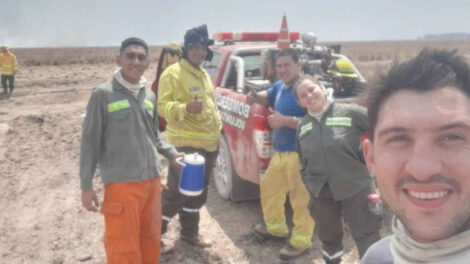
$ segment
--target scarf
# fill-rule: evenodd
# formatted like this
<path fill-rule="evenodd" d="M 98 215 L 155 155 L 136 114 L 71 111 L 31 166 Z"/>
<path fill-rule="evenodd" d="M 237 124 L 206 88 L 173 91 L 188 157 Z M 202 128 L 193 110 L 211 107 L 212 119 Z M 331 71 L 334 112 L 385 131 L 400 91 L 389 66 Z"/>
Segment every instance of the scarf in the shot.
<path fill-rule="evenodd" d="M 391 250 L 395 264 L 417 264 L 421 263 L 436 264 L 466 264 L 470 263 L 470 230 L 458 234 L 446 239 L 429 243 L 418 242 L 408 236 L 402 223 L 395 217 L 392 220 L 392 229 L 393 235 L 391 241 Z"/>
<path fill-rule="evenodd" d="M 140 79 L 138 83 L 134 84 L 130 83 L 123 78 L 122 73 L 122 68 L 119 68 L 114 71 L 113 76 L 117 81 L 129 91 L 136 97 L 137 97 L 140 90 L 142 88 L 147 84 L 147 81 L 145 77 L 143 75 Z"/>

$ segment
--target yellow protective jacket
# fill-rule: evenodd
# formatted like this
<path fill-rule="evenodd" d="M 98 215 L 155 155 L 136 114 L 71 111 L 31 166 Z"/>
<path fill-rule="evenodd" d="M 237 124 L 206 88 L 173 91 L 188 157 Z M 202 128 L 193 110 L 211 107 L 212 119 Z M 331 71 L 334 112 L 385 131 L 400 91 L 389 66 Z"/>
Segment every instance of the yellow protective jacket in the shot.
<path fill-rule="evenodd" d="M 157 106 L 159 114 L 166 119 L 167 123 L 166 131 L 168 142 L 178 147 L 186 146 L 203 149 L 207 151 L 215 151 L 218 147 L 222 125 L 220 116 L 215 99 L 213 87 L 210 77 L 205 70 L 201 67 L 197 69 L 191 66 L 187 60 L 182 59 L 178 62 L 168 67 L 163 73 L 159 81 L 158 100 Z M 192 100 L 196 94 L 203 103 L 203 109 L 201 113 L 197 114 L 190 114 L 186 112 L 186 104 Z"/>
<path fill-rule="evenodd" d="M 18 66 L 17 62 L 16 57 L 13 53 L 7 51 L 7 53 L 0 53 L 0 64 L 1 74 L 4 75 L 14 75 L 15 71 L 16 71 Z"/>

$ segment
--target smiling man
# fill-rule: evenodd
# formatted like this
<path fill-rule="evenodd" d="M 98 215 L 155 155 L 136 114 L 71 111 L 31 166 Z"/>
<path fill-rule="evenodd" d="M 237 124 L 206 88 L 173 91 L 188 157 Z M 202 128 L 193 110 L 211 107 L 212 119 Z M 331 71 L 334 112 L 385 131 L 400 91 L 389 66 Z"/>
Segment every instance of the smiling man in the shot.
<path fill-rule="evenodd" d="M 83 125 L 80 152 L 80 181 L 82 205 L 89 211 L 98 212 L 99 202 L 92 183 L 97 164 L 99 164 L 101 177 L 105 186 L 103 202 L 101 209 L 105 222 L 105 230 L 104 241 L 108 264 L 130 263 L 134 264 L 159 262 L 161 215 L 161 194 L 160 175 L 162 171 L 162 165 L 158 154 L 160 153 L 176 164 L 176 158 L 184 154 L 177 153 L 175 148 L 160 139 L 158 128 L 158 116 L 156 110 L 156 99 L 154 93 L 145 87 L 146 82 L 143 75 L 149 64 L 147 43 L 138 38 L 128 38 L 121 43 L 120 52 L 116 60 L 120 67 L 115 71 L 111 80 L 95 88 L 89 100 Z"/>
<path fill-rule="evenodd" d="M 307 190 L 301 179 L 299 160 L 295 145 L 296 129 L 301 118 L 305 115 L 305 111 L 298 103 L 295 96 L 293 86 L 299 78 L 301 71 L 301 64 L 298 52 L 294 49 L 290 48 L 279 51 L 276 60 L 276 70 L 280 80 L 275 82 L 271 88 L 260 92 L 250 91 L 247 96 L 247 103 L 270 104 L 274 106 L 274 113 L 268 116 L 268 122 L 273 131 L 273 144 L 275 152 L 260 183 L 260 195 L 264 224 L 257 224 L 254 230 L 257 235 L 263 238 L 272 238 L 281 239 L 290 237 L 287 245 L 280 250 L 280 258 L 286 260 L 295 259 L 308 252 L 311 246 L 311 239 L 314 227 L 314 223 L 307 208 L 310 198 Z M 290 233 L 286 221 L 284 207 L 287 193 L 293 212 L 293 227 Z"/>
<path fill-rule="evenodd" d="M 376 88 L 371 90 L 369 97 L 369 117 L 373 136 L 365 142 L 364 148 L 367 164 L 372 174 L 376 176 L 381 195 L 396 216 L 392 222 L 393 235 L 383 239 L 370 248 L 363 260 L 363 264 L 376 263 L 469 263 L 470 257 L 470 68 L 463 58 L 450 51 L 423 50 L 417 57 L 392 67 Z"/>
<path fill-rule="evenodd" d="M 202 66 L 203 62 L 211 59 L 212 52 L 208 47 L 213 44 L 213 40 L 209 39 L 207 27 L 205 24 L 187 31 L 184 37 L 184 43 L 182 49 L 182 59 L 165 69 L 160 79 L 158 94 L 158 104 L 159 113 L 167 120 L 166 135 L 169 142 L 176 146 L 179 151 L 190 153 L 198 153 L 204 157 L 205 161 L 204 190 L 199 196 L 188 196 L 179 192 L 180 168 L 170 165 L 167 180 L 168 189 L 162 191 L 162 234 L 166 233 L 169 222 L 178 213 L 181 225 L 180 238 L 190 244 L 204 248 L 213 245 L 212 241 L 200 235 L 199 231 L 200 211 L 207 199 L 209 183 L 217 157 L 222 125 L 220 115 L 215 100 L 214 88 L 210 77 Z M 173 247 L 162 242 L 162 254 L 171 252 Z"/>

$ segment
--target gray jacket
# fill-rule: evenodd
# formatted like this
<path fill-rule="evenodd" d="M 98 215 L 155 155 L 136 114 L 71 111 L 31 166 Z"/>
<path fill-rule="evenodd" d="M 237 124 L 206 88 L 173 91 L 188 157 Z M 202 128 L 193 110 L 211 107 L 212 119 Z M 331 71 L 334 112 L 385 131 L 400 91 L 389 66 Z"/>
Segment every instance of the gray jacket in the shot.
<path fill-rule="evenodd" d="M 391 251 L 391 236 L 388 236 L 370 246 L 361 260 L 360 264 L 393 264 L 394 262 L 394 258 Z"/>
<path fill-rule="evenodd" d="M 324 114 L 320 121 L 307 114 L 301 121 L 297 130 L 296 142 L 300 160 L 302 180 L 313 197 L 318 197 L 323 186 L 327 183 L 332 193 L 335 200 L 343 200 L 351 197 L 366 187 L 370 187 L 372 183 L 372 179 L 369 174 L 363 158 L 362 152 L 360 148 L 360 139 L 363 132 L 369 130 L 368 118 L 365 108 L 351 104 L 345 104 L 333 103 Z"/>
<path fill-rule="evenodd" d="M 88 103 L 86 115 L 83 122 L 80 152 L 80 186 L 82 190 L 90 190 L 92 186 L 92 180 L 97 164 L 99 163 L 101 176 L 105 184 L 117 182 L 134 182 L 147 180 L 157 177 L 161 173 L 162 167 L 159 159 L 158 152 L 170 160 L 175 155 L 176 151 L 173 147 L 160 139 L 158 128 L 158 116 L 156 112 L 156 99 L 153 92 L 145 88 L 140 89 L 137 98 L 117 81 L 113 77 L 112 81 L 102 84 L 94 89 Z"/>

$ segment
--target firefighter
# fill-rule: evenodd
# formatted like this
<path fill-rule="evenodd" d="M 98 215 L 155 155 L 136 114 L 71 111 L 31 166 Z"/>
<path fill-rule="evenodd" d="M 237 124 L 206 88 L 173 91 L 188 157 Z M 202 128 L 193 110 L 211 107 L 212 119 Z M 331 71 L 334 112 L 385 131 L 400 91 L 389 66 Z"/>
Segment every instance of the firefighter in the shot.
<path fill-rule="evenodd" d="M 149 64 L 147 43 L 138 38 L 128 38 L 121 43 L 120 53 L 117 57 L 119 68 L 114 72 L 112 80 L 101 85 L 94 89 L 90 98 L 83 124 L 80 151 L 80 183 L 82 204 L 89 211 L 98 212 L 99 201 L 91 183 L 98 163 L 104 185 L 104 197 L 101 211 L 104 215 L 105 225 L 104 243 L 108 264 L 127 263 L 137 264 L 146 263 L 158 263 L 160 246 L 161 208 L 161 194 L 160 175 L 162 171 L 159 153 L 171 160 L 172 164 L 177 164 L 175 159 L 184 153 L 177 153 L 175 148 L 167 144 L 160 139 L 158 128 L 155 96 L 151 90 L 145 88 L 146 80 L 142 76 Z"/>
<path fill-rule="evenodd" d="M 187 153 L 198 153 L 205 157 L 205 181 L 203 192 L 197 196 L 186 196 L 180 193 L 178 187 L 180 170 L 170 164 L 167 183 L 168 189 L 163 191 L 162 206 L 162 234 L 166 233 L 169 220 L 178 213 L 181 226 L 180 235 L 181 239 L 193 245 L 201 247 L 208 247 L 212 245 L 212 241 L 200 235 L 199 230 L 200 210 L 207 200 L 208 186 L 216 160 L 221 132 L 222 124 L 220 116 L 215 100 L 214 90 L 210 76 L 201 66 L 204 60 L 209 60 L 212 54 L 208 47 L 213 44 L 213 40 L 209 39 L 206 24 L 186 31 L 184 39 L 182 58 L 176 63 L 168 67 L 161 76 L 158 94 L 158 111 L 167 120 L 166 135 L 169 142 L 175 145 L 178 150 Z M 162 254 L 170 252 L 172 247 L 162 243 Z"/>
<path fill-rule="evenodd" d="M 172 41 L 168 47 L 163 47 L 161 51 L 158 63 L 155 81 L 153 82 L 152 86 L 152 90 L 157 96 L 158 92 L 158 85 L 160 77 L 163 71 L 169 66 L 177 62 L 178 62 L 179 59 L 181 55 L 181 49 L 179 44 L 173 41 Z"/>
<path fill-rule="evenodd" d="M 289 199 L 293 212 L 293 227 L 288 244 L 280 250 L 280 259 L 295 259 L 308 252 L 311 245 L 314 223 L 308 212 L 307 206 L 309 199 L 309 194 L 301 180 L 298 156 L 295 150 L 295 134 L 298 123 L 305 114 L 305 110 L 298 105 L 292 87 L 300 75 L 301 65 L 296 49 L 289 48 L 280 51 L 277 56 L 276 63 L 276 70 L 281 80 L 277 81 L 270 89 L 256 93 L 252 90 L 247 97 L 247 103 L 251 104 L 255 102 L 265 105 L 269 103 L 274 105 L 274 114 L 268 116 L 268 122 L 273 131 L 273 143 L 275 152 L 263 177 L 260 184 L 260 194 L 264 223 L 255 226 L 254 232 L 263 238 L 289 238 L 289 232 L 286 222 L 284 208 L 286 200 L 286 194 L 289 194 Z"/>
<path fill-rule="evenodd" d="M 334 97 L 349 97 L 353 95 L 358 92 L 359 77 L 355 71 L 351 61 L 345 58 L 340 58 L 342 59 L 337 59 L 332 63 L 327 72 L 330 77 L 332 81 L 334 92 Z"/>
<path fill-rule="evenodd" d="M 4 93 L 7 94 L 8 92 L 8 87 L 10 91 L 10 95 L 11 94 L 14 88 L 15 74 L 17 70 L 18 65 L 17 62 L 16 57 L 13 53 L 9 51 L 7 46 L 5 45 L 1 45 L 0 48 L 1 52 L 0 57 L 1 81 L 2 86 L 4 90 Z"/>
<path fill-rule="evenodd" d="M 323 258 L 327 264 L 340 264 L 343 253 L 342 241 L 343 233 L 343 217 L 347 221 L 361 258 L 370 245 L 379 240 L 379 234 L 382 216 L 373 214 L 368 208 L 368 195 L 375 191 L 372 179 L 368 172 L 360 147 L 360 140 L 364 131 L 369 130 L 368 116 L 365 108 L 352 104 L 346 104 L 334 103 L 332 98 L 324 87 L 311 77 L 305 77 L 300 79 L 294 88 L 299 104 L 309 112 L 300 122 L 296 137 L 296 144 L 301 166 L 302 179 L 310 193 L 311 201 L 309 205 L 310 212 L 316 223 L 320 239 L 323 245 Z"/>
<path fill-rule="evenodd" d="M 168 47 L 162 48 L 157 66 L 156 77 L 152 85 L 152 90 L 157 97 L 158 95 L 159 80 L 163 71 L 169 66 L 177 62 L 181 55 L 180 46 L 177 42 L 172 41 Z M 160 132 L 166 131 L 166 122 L 164 118 L 159 115 L 159 128 Z"/>
<path fill-rule="evenodd" d="M 268 80 L 270 83 L 270 85 L 278 80 L 275 63 L 276 59 L 276 54 L 279 50 L 271 49 L 266 49 L 261 51 L 261 57 L 260 70 L 260 74 L 263 79 L 264 80 Z"/>

